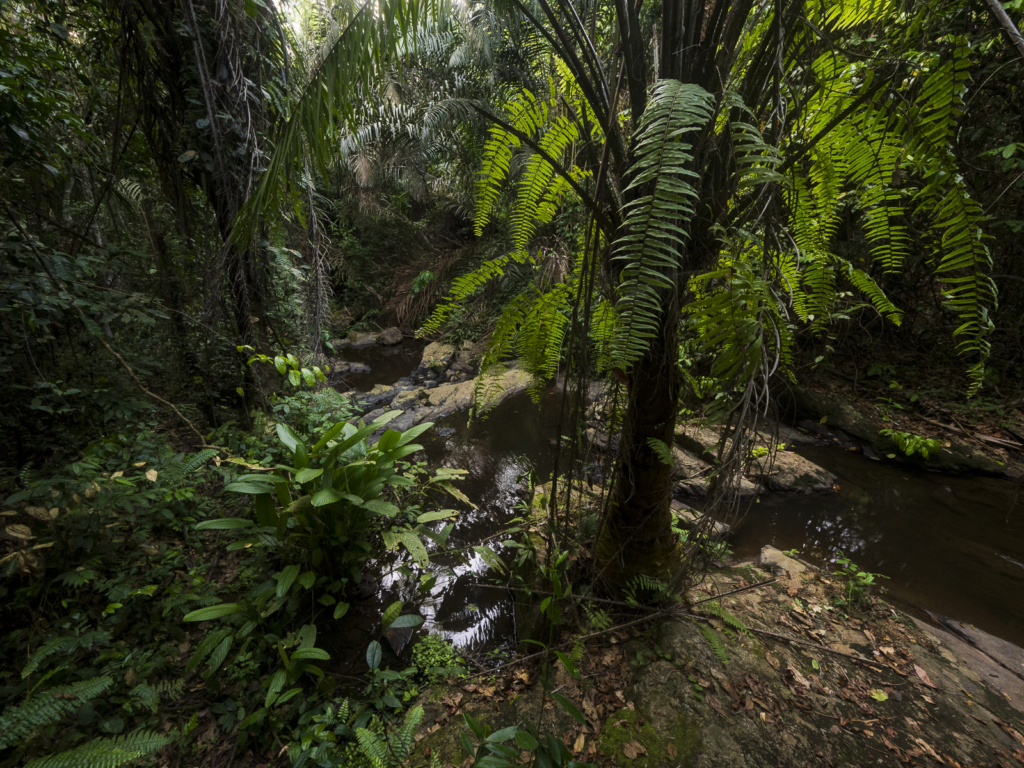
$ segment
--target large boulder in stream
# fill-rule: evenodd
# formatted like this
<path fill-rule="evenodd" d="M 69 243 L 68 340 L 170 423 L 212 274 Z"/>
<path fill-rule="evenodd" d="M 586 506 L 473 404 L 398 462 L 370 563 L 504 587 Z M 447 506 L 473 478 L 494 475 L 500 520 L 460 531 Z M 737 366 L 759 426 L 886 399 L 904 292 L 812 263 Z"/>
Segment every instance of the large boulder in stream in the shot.
<path fill-rule="evenodd" d="M 333 345 L 337 348 L 347 348 L 358 349 L 376 345 L 377 343 L 377 333 L 372 331 L 350 331 L 347 338 Z"/>
<path fill-rule="evenodd" d="M 420 365 L 420 370 L 428 370 L 441 371 L 447 369 L 455 354 L 455 348 L 451 345 L 439 342 L 432 342 L 424 349 Z"/>
<path fill-rule="evenodd" d="M 930 470 L 948 473 L 973 473 L 999 477 L 1010 476 L 1006 468 L 964 443 L 951 441 L 950 447 L 931 452 L 926 460 L 917 454 L 908 459 L 888 437 L 879 433 L 889 425 L 879 423 L 856 408 L 843 395 L 830 392 L 821 392 L 793 385 L 789 385 L 775 393 L 786 416 L 798 419 L 806 419 L 825 424 L 829 430 L 838 430 L 868 446 L 877 453 L 923 465 Z"/>
<path fill-rule="evenodd" d="M 787 451 L 777 451 L 752 459 L 750 473 L 754 478 L 773 490 L 783 492 L 827 493 L 835 492 L 837 478 L 826 470 L 798 454 Z"/>
<path fill-rule="evenodd" d="M 751 458 L 747 473 L 754 482 L 778 492 L 808 492 L 829 493 L 835 490 L 836 476 L 807 459 L 784 448 L 795 443 L 806 443 L 807 439 L 794 430 L 779 424 L 760 429 L 755 432 L 754 445 L 755 455 Z M 707 483 L 698 481 L 708 473 L 700 471 L 702 465 L 708 468 L 717 461 L 721 439 L 719 428 L 685 423 L 676 427 L 675 439 L 679 446 L 673 450 L 677 473 L 681 478 L 682 490 L 695 495 L 703 495 L 701 490 Z M 732 440 L 726 439 L 724 448 L 728 450 Z M 741 484 L 741 493 L 752 491 Z M 696 482 L 690 478 L 699 478 Z"/>
<path fill-rule="evenodd" d="M 402 332 L 396 327 L 390 327 L 380 332 L 376 337 L 376 343 L 383 346 L 393 346 L 401 343 L 403 338 Z"/>

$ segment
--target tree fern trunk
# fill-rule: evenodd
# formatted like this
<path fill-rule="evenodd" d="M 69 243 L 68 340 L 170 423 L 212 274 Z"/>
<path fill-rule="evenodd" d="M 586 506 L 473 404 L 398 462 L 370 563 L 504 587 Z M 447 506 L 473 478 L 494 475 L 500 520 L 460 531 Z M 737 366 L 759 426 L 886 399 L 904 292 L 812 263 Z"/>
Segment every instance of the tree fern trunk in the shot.
<path fill-rule="evenodd" d="M 679 566 L 676 541 L 671 529 L 672 466 L 662 460 L 652 444 L 672 445 L 680 387 L 677 365 L 678 322 L 664 322 L 657 338 L 653 339 L 646 355 L 632 367 L 628 381 L 629 400 L 624 418 L 620 448 L 620 459 L 612 505 L 600 535 L 597 547 L 597 560 L 603 582 L 613 589 L 641 574 L 668 582 Z M 667 318 L 678 318 L 677 302 L 671 301 L 665 312 Z"/>

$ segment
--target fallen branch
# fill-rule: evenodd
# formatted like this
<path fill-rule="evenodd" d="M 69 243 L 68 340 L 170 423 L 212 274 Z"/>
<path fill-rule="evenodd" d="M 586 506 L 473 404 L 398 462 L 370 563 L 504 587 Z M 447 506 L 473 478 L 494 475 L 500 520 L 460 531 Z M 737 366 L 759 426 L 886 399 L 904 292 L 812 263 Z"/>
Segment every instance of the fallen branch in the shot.
<path fill-rule="evenodd" d="M 1004 447 L 1013 448 L 1019 450 L 1024 450 L 1024 445 L 992 436 L 988 436 L 977 434 L 973 434 L 957 426 L 947 425 L 923 416 L 918 417 L 925 422 L 957 434 L 999 447 Z"/>

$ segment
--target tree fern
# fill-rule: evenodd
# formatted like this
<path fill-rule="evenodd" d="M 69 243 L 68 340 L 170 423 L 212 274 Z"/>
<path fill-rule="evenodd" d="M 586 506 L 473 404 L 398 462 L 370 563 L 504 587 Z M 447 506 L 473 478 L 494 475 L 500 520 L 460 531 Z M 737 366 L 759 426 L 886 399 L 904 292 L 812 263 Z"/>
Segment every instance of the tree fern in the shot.
<path fill-rule="evenodd" d="M 712 113 L 712 97 L 700 87 L 664 79 L 653 87 L 648 106 L 639 125 L 635 145 L 634 174 L 628 188 L 640 194 L 627 205 L 621 233 L 615 242 L 613 262 L 619 271 L 617 311 L 620 317 L 611 356 L 616 366 L 625 369 L 642 356 L 663 320 L 661 290 L 675 290 L 675 272 L 682 268 L 686 221 L 694 214 L 693 203 L 698 198 L 691 181 L 697 175 L 690 169 L 692 145 L 685 140 L 707 123 Z"/>
<path fill-rule="evenodd" d="M 173 741 L 173 737 L 146 730 L 138 730 L 125 735 L 111 738 L 107 737 L 98 738 L 76 748 L 50 756 L 35 759 L 28 762 L 24 768 L 115 768 L 150 755 Z"/>
<path fill-rule="evenodd" d="M 36 730 L 57 723 L 62 717 L 75 711 L 85 702 L 97 697 L 112 685 L 112 678 L 104 676 L 67 685 L 54 687 L 31 695 L 20 704 L 7 707 L 0 715 L 0 750 L 19 744 L 29 738 Z"/>

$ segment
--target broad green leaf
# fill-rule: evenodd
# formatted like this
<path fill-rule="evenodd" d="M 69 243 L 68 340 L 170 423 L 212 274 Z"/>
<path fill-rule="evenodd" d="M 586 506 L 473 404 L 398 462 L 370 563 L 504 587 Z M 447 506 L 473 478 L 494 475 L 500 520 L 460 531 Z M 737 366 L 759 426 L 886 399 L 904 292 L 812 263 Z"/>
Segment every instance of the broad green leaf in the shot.
<path fill-rule="evenodd" d="M 517 726 L 510 726 L 497 731 L 496 731 L 487 737 L 486 741 L 491 743 L 508 741 L 514 738 L 519 729 Z"/>
<path fill-rule="evenodd" d="M 382 435 L 377 443 L 376 447 L 382 452 L 386 452 L 395 447 L 399 440 L 402 433 L 393 429 L 387 429 Z"/>
<path fill-rule="evenodd" d="M 268 708 L 273 704 L 277 697 L 278 692 L 283 688 L 286 682 L 287 675 L 285 670 L 278 670 L 272 677 L 269 684 L 264 706 Z"/>
<path fill-rule="evenodd" d="M 241 605 L 234 603 L 223 603 L 216 605 L 210 606 L 191 612 L 184 616 L 183 621 L 187 622 L 211 620 L 239 612 L 241 609 Z"/>
<path fill-rule="evenodd" d="M 383 414 L 373 421 L 369 426 L 373 427 L 370 432 L 376 431 L 380 427 L 385 425 L 404 413 L 400 410 L 393 410 Z"/>
<path fill-rule="evenodd" d="M 290 452 L 294 453 L 296 446 L 302 441 L 288 425 L 278 422 L 275 426 L 278 437 L 281 442 Z"/>
<path fill-rule="evenodd" d="M 474 509 L 477 509 L 476 505 L 472 503 L 468 497 L 463 492 L 456 488 L 449 482 L 446 479 L 441 481 L 435 481 L 435 484 L 442 488 L 451 495 Z"/>
<path fill-rule="evenodd" d="M 278 573 L 274 574 L 274 577 L 278 582 L 276 590 L 276 595 L 280 598 L 285 596 L 299 574 L 300 570 L 300 566 L 292 564 L 288 566 Z"/>
<path fill-rule="evenodd" d="M 304 484 L 313 481 L 322 475 L 324 470 L 321 468 L 307 468 L 297 471 L 295 478 L 297 483 Z"/>
<path fill-rule="evenodd" d="M 333 614 L 333 619 L 338 619 L 344 616 L 347 612 L 351 604 L 342 602 L 336 605 Z"/>
<path fill-rule="evenodd" d="M 517 744 L 522 750 L 531 751 L 535 750 L 539 747 L 539 743 L 530 733 L 523 729 L 518 729 L 515 734 L 515 740 Z"/>
<path fill-rule="evenodd" d="M 416 522 L 422 524 L 452 517 L 458 514 L 457 510 L 447 509 L 443 509 L 423 513 L 416 518 Z"/>
<path fill-rule="evenodd" d="M 250 527 L 253 525 L 252 521 L 241 518 L 223 518 L 221 519 L 204 521 L 197 524 L 196 530 L 232 530 Z"/>
<path fill-rule="evenodd" d="M 278 521 L 276 507 L 273 496 L 269 493 L 257 494 L 255 498 L 255 508 L 258 524 L 261 528 L 277 526 Z"/>
<path fill-rule="evenodd" d="M 504 573 L 508 570 L 504 563 L 496 553 L 487 546 L 480 545 L 472 548 L 474 551 L 481 556 L 486 563 L 500 573 Z"/>
<path fill-rule="evenodd" d="M 249 482 L 234 482 L 225 486 L 225 491 L 247 494 L 257 494 L 272 493 L 274 489 L 273 485 L 265 484 L 260 484 Z"/>
<path fill-rule="evenodd" d="M 399 536 L 401 542 L 409 552 L 415 562 L 422 567 L 426 567 L 429 562 L 429 556 L 425 547 L 419 536 L 411 531 L 402 531 Z"/>
<path fill-rule="evenodd" d="M 342 494 L 333 489 L 324 489 L 312 495 L 310 502 L 314 507 L 320 507 L 342 500 Z"/>
<path fill-rule="evenodd" d="M 313 447 L 312 453 L 316 453 L 324 447 L 325 445 L 342 431 L 347 424 L 344 422 L 338 422 L 331 427 L 317 442 Z"/>
<path fill-rule="evenodd" d="M 561 695 L 553 692 L 551 695 L 562 708 L 581 724 L 586 725 L 586 721 L 583 714 L 573 702 Z"/>
<path fill-rule="evenodd" d="M 565 667 L 566 671 L 575 679 L 579 679 L 580 673 L 567 655 L 559 651 L 554 651 L 555 654 Z"/>
<path fill-rule="evenodd" d="M 381 619 L 383 628 L 391 625 L 394 620 L 399 616 L 404 603 L 402 601 L 398 601 L 391 604 L 384 612 Z"/>
<path fill-rule="evenodd" d="M 291 660 L 330 660 L 330 656 L 325 650 L 317 648 L 300 648 L 291 655 Z"/>
<path fill-rule="evenodd" d="M 300 585 L 305 589 L 311 588 L 315 582 L 316 577 L 313 571 L 307 571 L 299 576 L 297 580 Z"/>
<path fill-rule="evenodd" d="M 400 514 L 400 510 L 395 504 L 378 499 L 371 499 L 364 502 L 362 506 L 370 511 L 383 516 L 394 517 Z"/>
<path fill-rule="evenodd" d="M 412 614 L 398 616 L 389 626 L 394 629 L 418 627 L 424 623 L 424 620 L 421 616 Z"/>
<path fill-rule="evenodd" d="M 380 643 L 377 641 L 372 641 L 367 648 L 366 659 L 370 670 L 376 670 L 379 666 L 382 655 L 382 649 Z"/>
<path fill-rule="evenodd" d="M 398 442 L 396 447 L 400 447 L 405 445 L 413 440 L 434 425 L 432 422 L 427 422 L 414 426 L 402 433 L 400 440 Z"/>

